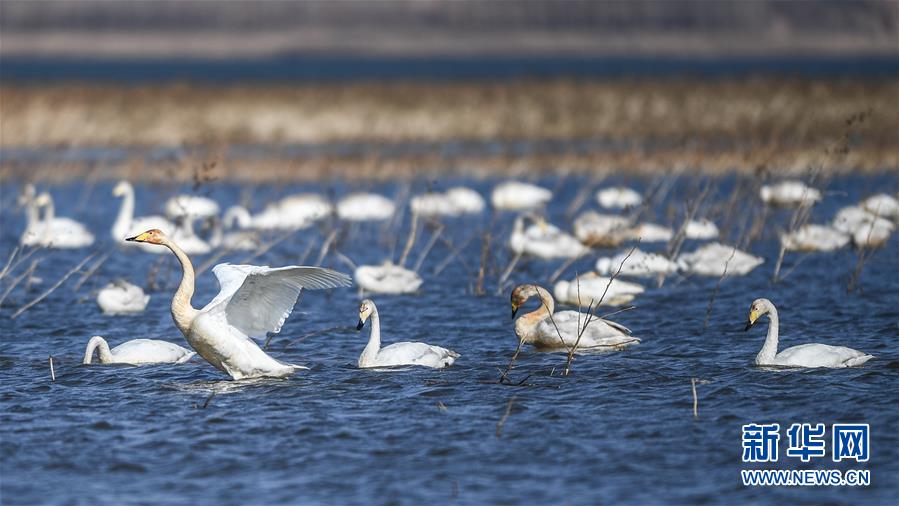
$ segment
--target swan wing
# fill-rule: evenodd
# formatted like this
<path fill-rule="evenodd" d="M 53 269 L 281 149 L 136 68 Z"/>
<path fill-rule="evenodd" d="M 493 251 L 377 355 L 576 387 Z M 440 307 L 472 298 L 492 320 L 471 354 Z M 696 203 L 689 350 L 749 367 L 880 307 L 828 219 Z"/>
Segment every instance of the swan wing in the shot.
<path fill-rule="evenodd" d="M 248 336 L 256 338 L 264 338 L 267 332 L 278 333 L 296 303 L 302 289 L 322 289 L 349 286 L 352 279 L 345 274 L 319 267 L 294 266 L 275 268 L 246 265 L 219 264 L 213 270 L 221 286 L 220 293 L 201 311 L 222 314 L 228 324 Z"/>
<path fill-rule="evenodd" d="M 775 358 L 776 365 L 807 367 L 827 367 L 836 368 L 860 365 L 873 357 L 860 351 L 845 347 L 828 345 L 816 343 L 811 343 L 792 347 L 781 351 Z"/>

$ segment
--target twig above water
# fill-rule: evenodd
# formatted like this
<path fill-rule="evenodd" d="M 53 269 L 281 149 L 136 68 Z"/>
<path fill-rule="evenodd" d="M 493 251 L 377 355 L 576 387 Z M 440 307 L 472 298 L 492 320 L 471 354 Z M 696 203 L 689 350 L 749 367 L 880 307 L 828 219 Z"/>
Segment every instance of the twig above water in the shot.
<path fill-rule="evenodd" d="M 41 301 L 48 296 L 66 281 L 70 277 L 76 272 L 80 270 L 88 261 L 96 255 L 96 252 L 94 252 L 85 257 L 85 258 L 69 271 L 49 289 L 30 302 L 19 309 L 11 316 L 11 319 L 15 319 L 30 308 Z"/>

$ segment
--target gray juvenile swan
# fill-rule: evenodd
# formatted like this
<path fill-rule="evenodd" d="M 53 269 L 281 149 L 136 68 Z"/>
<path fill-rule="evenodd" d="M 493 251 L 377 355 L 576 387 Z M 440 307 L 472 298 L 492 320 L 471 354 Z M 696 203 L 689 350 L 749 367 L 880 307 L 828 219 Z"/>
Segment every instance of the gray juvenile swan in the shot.
<path fill-rule="evenodd" d="M 768 365 L 794 367 L 817 368 L 838 368 L 859 366 L 870 360 L 874 356 L 849 348 L 815 343 L 796 346 L 788 348 L 778 353 L 779 321 L 776 308 L 768 299 L 759 298 L 752 303 L 747 323 L 745 328 L 746 332 L 757 322 L 760 317 L 767 314 L 769 318 L 769 327 L 765 342 L 755 361 L 757 365 L 764 366 Z"/>

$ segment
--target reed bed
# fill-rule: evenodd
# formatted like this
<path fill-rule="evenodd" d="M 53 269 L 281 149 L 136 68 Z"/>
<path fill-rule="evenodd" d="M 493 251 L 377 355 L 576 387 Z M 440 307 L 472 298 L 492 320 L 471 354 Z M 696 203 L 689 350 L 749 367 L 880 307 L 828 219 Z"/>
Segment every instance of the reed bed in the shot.
<path fill-rule="evenodd" d="M 339 177 L 392 178 L 460 171 L 471 175 L 553 171 L 625 171 L 650 174 L 675 169 L 709 172 L 754 171 L 800 172 L 813 165 L 829 170 L 881 170 L 899 167 L 899 80 L 810 80 L 775 78 L 752 78 L 737 80 L 645 80 L 428 83 L 387 83 L 229 86 L 171 85 L 1 85 L 3 117 L 0 127 L 0 149 L 30 149 L 86 147 L 129 147 L 128 159 L 111 163 L 29 163 L 27 167 L 8 158 L 0 169 L 1 177 L 32 176 L 50 179 L 81 177 L 190 180 L 198 176 L 252 181 L 311 180 Z M 183 148 L 176 160 L 149 161 L 142 152 L 160 146 Z M 279 146 L 327 146 L 324 150 L 279 151 Z M 244 158 L 232 146 L 265 146 Z"/>

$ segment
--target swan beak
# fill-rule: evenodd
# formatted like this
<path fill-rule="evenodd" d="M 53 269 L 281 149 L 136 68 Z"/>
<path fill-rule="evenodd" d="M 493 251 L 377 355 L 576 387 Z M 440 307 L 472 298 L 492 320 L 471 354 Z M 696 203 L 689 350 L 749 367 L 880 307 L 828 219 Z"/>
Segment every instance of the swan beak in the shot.
<path fill-rule="evenodd" d="M 145 232 L 133 237 L 127 238 L 124 240 L 131 242 L 146 242 L 150 235 L 148 232 Z"/>
<path fill-rule="evenodd" d="M 512 306 L 511 318 L 514 319 L 519 307 L 518 305 L 513 303 Z"/>
<path fill-rule="evenodd" d="M 752 310 L 751 310 L 749 314 L 747 322 L 744 331 L 748 331 L 757 321 L 758 319 L 758 315 L 756 311 Z"/>
<path fill-rule="evenodd" d="M 364 327 L 364 321 L 361 319 L 360 318 L 356 326 L 356 330 L 359 331 Z"/>

